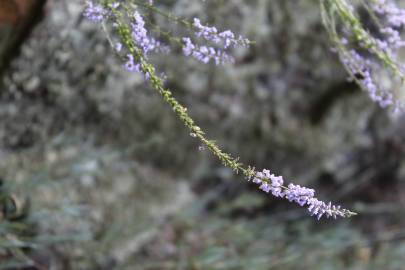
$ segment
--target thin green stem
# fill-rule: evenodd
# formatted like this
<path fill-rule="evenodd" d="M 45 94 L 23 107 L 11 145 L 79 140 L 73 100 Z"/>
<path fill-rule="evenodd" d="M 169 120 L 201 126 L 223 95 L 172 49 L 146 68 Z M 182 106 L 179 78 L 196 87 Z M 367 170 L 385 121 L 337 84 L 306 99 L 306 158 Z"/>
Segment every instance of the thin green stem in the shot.
<path fill-rule="evenodd" d="M 164 11 L 158 8 L 153 5 L 148 4 L 137 0 L 132 0 L 132 2 L 139 6 L 140 6 L 149 10 L 166 18 L 175 22 L 182 24 L 187 27 L 191 29 L 193 28 L 192 23 L 185 19 L 174 15 L 174 14 L 167 12 Z"/>
<path fill-rule="evenodd" d="M 120 20 L 117 20 L 119 34 L 124 44 L 134 56 L 141 64 L 141 70 L 148 78 L 153 89 L 156 90 L 166 103 L 169 104 L 177 116 L 195 137 L 199 139 L 222 163 L 225 166 L 230 168 L 237 173 L 242 172 L 245 176 L 249 178 L 253 177 L 255 173 L 253 169 L 249 167 L 245 167 L 242 163 L 239 162 L 239 158 L 234 158 L 229 154 L 222 151 L 213 140 L 208 139 L 200 127 L 196 125 L 194 121 L 187 112 L 187 108 L 182 105 L 173 97 L 172 92 L 164 87 L 163 80 L 158 76 L 156 74 L 155 68 L 151 64 L 147 62 L 144 56 L 134 43 L 131 37 L 130 30 L 126 24 Z M 122 17 L 117 13 L 116 13 L 117 17 Z"/>

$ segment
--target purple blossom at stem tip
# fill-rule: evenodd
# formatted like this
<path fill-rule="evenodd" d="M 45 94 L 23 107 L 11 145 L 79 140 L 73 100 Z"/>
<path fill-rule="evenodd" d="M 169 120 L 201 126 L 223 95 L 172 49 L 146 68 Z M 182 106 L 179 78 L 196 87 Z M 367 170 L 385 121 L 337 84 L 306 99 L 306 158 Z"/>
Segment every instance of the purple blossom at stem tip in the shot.
<path fill-rule="evenodd" d="M 290 184 L 286 188 L 283 184 L 283 176 L 276 176 L 265 169 L 261 172 L 256 172 L 255 176 L 251 179 L 254 183 L 258 184 L 260 189 L 267 193 L 271 193 L 275 197 L 285 198 L 291 202 L 294 202 L 301 206 L 306 206 L 311 215 L 312 216 L 316 216 L 318 220 L 323 216 L 336 218 L 341 217 L 346 218 L 357 214 L 350 211 L 334 205 L 330 201 L 328 204 L 315 198 L 315 190 L 304 187 L 298 185 Z"/>

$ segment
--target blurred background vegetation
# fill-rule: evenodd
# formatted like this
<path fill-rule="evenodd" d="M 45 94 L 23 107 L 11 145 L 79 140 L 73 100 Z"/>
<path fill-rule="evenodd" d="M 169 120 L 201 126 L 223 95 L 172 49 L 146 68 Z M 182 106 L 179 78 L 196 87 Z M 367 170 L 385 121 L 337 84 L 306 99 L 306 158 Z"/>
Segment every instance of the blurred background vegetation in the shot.
<path fill-rule="evenodd" d="M 167 75 L 169 86 L 207 133 L 228 151 L 241 158 L 242 162 L 261 168 L 268 168 L 294 182 L 316 188 L 321 199 L 342 203 L 343 207 L 359 211 L 359 216 L 346 220 L 316 220 L 307 216 L 306 210 L 264 194 L 241 177 L 224 168 L 206 150 L 202 150 L 161 100 L 143 81 L 141 77 L 124 71 L 119 60 L 114 57 L 102 31 L 81 17 L 83 6 L 80 1 L 0 0 L 0 269 L 393 269 L 405 269 L 405 141 L 404 118 L 380 109 L 350 81 L 334 54 L 321 23 L 317 1 L 267 0 L 232 1 L 214 0 L 199 1 L 183 0 L 160 1 L 161 7 L 187 18 L 199 17 L 204 22 L 245 35 L 257 43 L 249 49 L 235 51 L 237 62 L 234 66 L 216 67 L 183 58 L 178 52 L 152 60 Z M 150 13 L 150 19 L 159 24 L 169 24 L 164 18 Z M 180 31 L 177 24 L 171 30 Z"/>

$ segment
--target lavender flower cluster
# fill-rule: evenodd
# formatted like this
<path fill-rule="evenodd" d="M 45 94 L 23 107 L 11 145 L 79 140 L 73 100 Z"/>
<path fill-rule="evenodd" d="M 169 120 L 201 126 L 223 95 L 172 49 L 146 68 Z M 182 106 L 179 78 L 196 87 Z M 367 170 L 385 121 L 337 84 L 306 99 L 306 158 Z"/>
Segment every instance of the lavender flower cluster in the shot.
<path fill-rule="evenodd" d="M 130 24 L 131 30 L 131 36 L 134 42 L 139 49 L 142 53 L 144 57 L 147 57 L 150 52 L 167 52 L 168 48 L 155 39 L 149 36 L 146 28 L 145 27 L 145 22 L 143 18 L 139 12 L 135 11 L 132 15 Z M 86 8 L 83 15 L 93 22 L 100 23 L 109 19 L 110 16 L 112 16 L 112 12 L 106 7 L 96 4 L 91 1 L 86 1 Z M 132 53 L 127 53 L 125 57 L 126 59 L 124 66 L 127 71 L 133 72 L 137 72 L 142 73 L 140 67 L 140 63 L 134 57 Z M 122 43 L 118 42 L 114 44 L 114 48 L 117 53 L 120 53 L 123 48 Z M 121 5 L 117 2 L 115 2 L 110 6 L 115 9 Z M 148 77 L 144 74 L 146 76 L 145 79 Z"/>
<path fill-rule="evenodd" d="M 388 2 L 387 0 L 378 0 L 378 2 L 373 4 L 372 7 L 375 13 L 382 17 L 386 22 L 384 27 L 380 29 L 381 33 L 386 37 L 383 39 L 375 39 L 380 49 L 388 53 L 393 57 L 397 57 L 398 51 L 401 48 L 405 46 L 405 41 L 401 37 L 400 31 L 405 25 L 405 9 L 401 9 L 392 2 Z"/>
<path fill-rule="evenodd" d="M 146 28 L 145 27 L 145 22 L 143 18 L 139 13 L 138 11 L 135 11 L 133 15 L 133 21 L 131 24 L 131 35 L 133 39 L 137 45 L 142 51 L 145 57 L 148 53 L 152 51 L 159 52 L 167 52 L 168 48 L 155 39 L 149 36 L 148 37 L 148 32 Z"/>
<path fill-rule="evenodd" d="M 394 110 L 401 110 L 401 105 L 399 101 L 395 99 L 392 93 L 389 88 L 387 89 L 379 86 L 375 78 L 377 72 L 380 68 L 379 64 L 364 56 L 354 49 L 350 49 L 352 50 L 347 51 L 340 55 L 341 57 L 341 61 L 346 67 L 353 76 L 353 79 L 357 81 L 361 87 L 367 91 L 371 99 L 378 104 L 383 108 L 394 105 Z"/>
<path fill-rule="evenodd" d="M 214 27 L 210 27 L 202 25 L 199 19 L 195 18 L 191 25 L 195 36 L 208 42 L 212 42 L 217 47 L 206 45 L 198 45 L 192 41 L 191 37 L 185 37 L 181 38 L 182 51 L 185 56 L 190 56 L 206 64 L 212 61 L 217 65 L 221 64 L 234 62 L 233 57 L 228 54 L 227 50 L 239 46 L 247 47 L 251 41 L 240 36 L 238 37 L 230 30 L 220 32 Z M 131 17 L 131 35 L 133 40 L 136 45 L 142 52 L 145 57 L 151 52 L 168 52 L 169 48 L 149 35 L 145 23 L 144 18 L 136 9 Z M 86 2 L 86 8 L 83 15 L 93 22 L 100 23 L 108 19 L 111 14 L 107 7 L 95 4 L 90 0 Z M 125 56 L 127 60 L 124 66 L 127 70 L 139 72 L 139 64 L 135 61 L 134 57 L 129 54 Z M 113 8 L 119 8 L 119 3 L 115 2 L 110 6 Z M 116 44 L 116 48 L 120 49 L 123 47 L 119 44 Z M 153 5 L 153 1 L 149 1 L 149 5 Z"/>
<path fill-rule="evenodd" d="M 91 1 L 86 1 L 86 7 L 83 14 L 84 14 L 85 17 L 91 21 L 98 23 L 99 23 L 106 19 L 108 15 L 108 11 L 102 6 L 97 4 L 95 4 Z"/>
<path fill-rule="evenodd" d="M 216 65 L 221 64 L 223 64 L 229 62 L 234 62 L 234 59 L 232 57 L 222 50 L 214 48 L 215 47 L 205 46 L 199 46 L 193 43 L 191 39 L 189 37 L 185 37 L 182 39 L 184 44 L 183 50 L 183 54 L 186 56 L 191 56 L 201 62 L 206 64 L 210 62 L 213 59 Z"/>
<path fill-rule="evenodd" d="M 290 183 L 287 187 L 283 186 L 284 182 L 282 176 L 276 176 L 266 169 L 261 172 L 257 172 L 251 181 L 258 184 L 260 189 L 267 193 L 271 193 L 275 197 L 285 198 L 291 202 L 294 202 L 301 206 L 306 206 L 312 216 L 316 216 L 318 220 L 323 216 L 328 217 L 326 218 L 332 217 L 336 219 L 338 217 L 349 217 L 354 214 L 348 210 L 343 209 L 339 206 L 333 205 L 330 201 L 328 204 L 315 198 L 315 190 Z"/>
<path fill-rule="evenodd" d="M 211 41 L 217 44 L 223 43 L 224 50 L 230 47 L 244 46 L 245 47 L 249 46 L 250 41 L 247 39 L 240 36 L 237 39 L 233 32 L 229 30 L 224 31 L 219 33 L 216 27 L 211 27 L 202 25 L 200 20 L 198 18 L 194 18 L 193 26 L 196 28 L 196 36 L 201 37 L 208 41 Z"/>
<path fill-rule="evenodd" d="M 376 53 L 370 50 L 370 44 L 378 50 L 388 57 L 389 61 L 392 61 L 398 68 L 398 72 L 404 73 L 405 67 L 400 64 L 399 56 L 399 50 L 405 46 L 405 42 L 401 37 L 400 30 L 404 28 L 405 24 L 405 10 L 400 8 L 389 0 L 376 0 L 370 4 L 371 10 L 378 16 L 374 17 L 379 20 L 378 24 L 380 27 L 378 36 L 372 36 L 369 44 L 359 43 L 360 47 L 356 47 L 348 41 L 350 40 L 351 29 L 346 29 L 347 37 L 341 38 L 340 45 L 344 48 L 350 48 L 341 51 L 340 56 L 342 62 L 348 70 L 354 80 L 356 80 L 362 88 L 366 90 L 372 100 L 384 108 L 391 106 L 395 112 L 404 112 L 404 105 L 397 96 L 395 92 L 395 87 L 401 88 L 401 86 L 396 86 L 391 83 L 384 85 L 381 81 L 381 77 L 387 74 L 387 67 L 376 57 L 369 57 Z"/>
<path fill-rule="evenodd" d="M 143 18 L 137 10 L 133 14 L 131 25 L 131 36 L 137 47 L 141 50 L 144 57 L 147 57 L 150 52 L 161 52 L 165 53 L 169 52 L 169 48 L 158 41 L 152 37 L 149 36 L 146 28 L 145 27 L 145 22 Z M 142 73 L 141 71 L 139 63 L 130 52 L 126 56 L 127 61 L 124 65 L 127 71 Z M 117 53 L 121 50 L 122 46 L 121 43 L 117 43 L 116 48 L 118 47 Z M 144 73 L 145 79 L 148 79 L 148 75 Z"/>
<path fill-rule="evenodd" d="M 193 43 L 189 37 L 185 37 L 182 39 L 184 43 L 183 52 L 186 56 L 191 56 L 200 61 L 207 64 L 210 60 L 214 60 L 217 65 L 222 64 L 228 62 L 234 62 L 234 59 L 225 52 L 228 48 L 240 46 L 245 47 L 249 46 L 250 41 L 240 36 L 237 39 L 235 35 L 232 31 L 228 30 L 219 33 L 216 27 L 203 26 L 198 18 L 194 18 L 193 25 L 195 29 L 195 33 L 196 37 L 202 38 L 209 42 L 219 45 L 224 49 L 215 48 L 211 46 L 199 46 Z"/>

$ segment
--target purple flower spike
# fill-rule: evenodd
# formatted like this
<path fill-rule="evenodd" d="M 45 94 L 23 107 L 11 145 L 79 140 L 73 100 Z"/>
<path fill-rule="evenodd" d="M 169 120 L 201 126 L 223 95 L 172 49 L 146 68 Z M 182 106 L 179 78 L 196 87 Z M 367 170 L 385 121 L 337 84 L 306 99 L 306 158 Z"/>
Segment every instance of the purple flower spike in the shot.
<path fill-rule="evenodd" d="M 275 197 L 284 197 L 291 202 L 295 202 L 301 206 L 307 206 L 311 216 L 316 216 L 318 220 L 323 216 L 336 218 L 339 217 L 349 217 L 356 214 L 346 209 L 343 209 L 339 206 L 332 205 L 332 203 L 327 204 L 315 198 L 315 191 L 311 189 L 297 185 L 289 184 L 288 187 L 283 186 L 283 180 L 282 176 L 276 176 L 273 174 L 271 174 L 269 170 L 264 169 L 262 172 L 257 172 L 255 176 L 253 177 L 252 182 L 260 185 L 259 188 L 260 189 L 267 193 L 271 192 Z"/>

